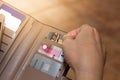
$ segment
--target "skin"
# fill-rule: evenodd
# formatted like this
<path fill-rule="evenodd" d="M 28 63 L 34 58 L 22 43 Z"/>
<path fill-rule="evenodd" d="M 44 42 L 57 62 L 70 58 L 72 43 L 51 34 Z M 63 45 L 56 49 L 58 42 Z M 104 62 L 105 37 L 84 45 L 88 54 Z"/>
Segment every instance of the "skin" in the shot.
<path fill-rule="evenodd" d="M 66 61 L 74 71 L 75 73 L 75 80 L 102 80 L 103 76 L 104 61 L 105 55 L 103 52 L 102 47 L 101 40 L 99 36 L 99 34 L 96 29 L 88 25 L 85 25 L 81 26 L 81 27 L 70 32 L 65 35 L 64 34 L 63 41 L 63 48 L 65 55 L 65 59 Z"/>

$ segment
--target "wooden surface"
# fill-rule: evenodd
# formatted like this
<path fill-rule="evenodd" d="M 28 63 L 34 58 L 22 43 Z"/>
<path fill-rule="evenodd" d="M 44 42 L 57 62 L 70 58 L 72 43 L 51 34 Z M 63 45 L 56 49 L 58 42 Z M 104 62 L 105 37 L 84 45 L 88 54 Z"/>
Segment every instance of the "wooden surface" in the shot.
<path fill-rule="evenodd" d="M 89 24 L 97 28 L 101 35 L 103 39 L 103 42 L 106 47 L 107 56 L 107 60 L 104 72 L 104 80 L 120 80 L 120 61 L 119 63 L 120 57 L 120 0 L 2 0 L 6 2 L 7 2 L 17 8 L 26 13 L 30 15 L 36 19 L 46 24 L 53 26 L 57 28 L 65 31 L 69 31 L 76 28 L 85 23 Z"/>

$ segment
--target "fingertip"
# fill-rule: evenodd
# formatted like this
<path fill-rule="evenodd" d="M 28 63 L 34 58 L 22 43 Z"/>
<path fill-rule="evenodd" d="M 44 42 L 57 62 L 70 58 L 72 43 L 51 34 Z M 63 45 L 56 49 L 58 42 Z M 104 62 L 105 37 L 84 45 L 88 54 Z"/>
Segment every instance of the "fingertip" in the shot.
<path fill-rule="evenodd" d="M 73 38 L 75 38 L 77 36 L 78 32 L 75 30 L 69 32 L 64 36 L 69 36 Z"/>

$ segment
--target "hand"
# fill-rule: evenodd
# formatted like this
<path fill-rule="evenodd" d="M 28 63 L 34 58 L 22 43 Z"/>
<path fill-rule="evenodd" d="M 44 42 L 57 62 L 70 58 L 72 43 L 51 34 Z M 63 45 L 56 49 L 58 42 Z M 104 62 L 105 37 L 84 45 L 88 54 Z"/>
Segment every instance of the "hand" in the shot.
<path fill-rule="evenodd" d="M 102 78 L 103 69 L 104 63 L 104 56 L 105 54 L 103 53 L 101 41 L 98 33 L 95 28 L 93 28 L 88 25 L 84 25 L 79 28 L 72 31 L 65 35 L 64 34 L 63 41 L 63 48 L 65 55 L 65 59 L 70 66 L 72 67 L 75 72 L 76 78 L 76 80 L 101 80 Z"/>

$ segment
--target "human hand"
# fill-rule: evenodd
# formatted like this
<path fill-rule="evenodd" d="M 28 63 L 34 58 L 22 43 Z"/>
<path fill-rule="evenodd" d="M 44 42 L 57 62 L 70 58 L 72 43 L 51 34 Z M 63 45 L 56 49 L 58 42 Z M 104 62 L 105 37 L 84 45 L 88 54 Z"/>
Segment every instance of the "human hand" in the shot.
<path fill-rule="evenodd" d="M 103 71 L 104 62 L 104 58 L 105 54 L 104 54 L 102 49 L 103 49 L 102 47 L 101 40 L 98 33 L 95 28 L 93 28 L 88 25 L 85 25 L 81 26 L 81 27 L 70 32 L 65 35 L 64 34 L 63 41 L 63 48 L 65 55 L 65 59 L 67 62 L 73 69 L 74 70 L 77 77 L 76 76 L 76 80 L 80 79 L 82 80 L 84 77 L 84 80 L 97 80 L 101 80 Z M 87 76 L 87 79 L 86 78 Z"/>

